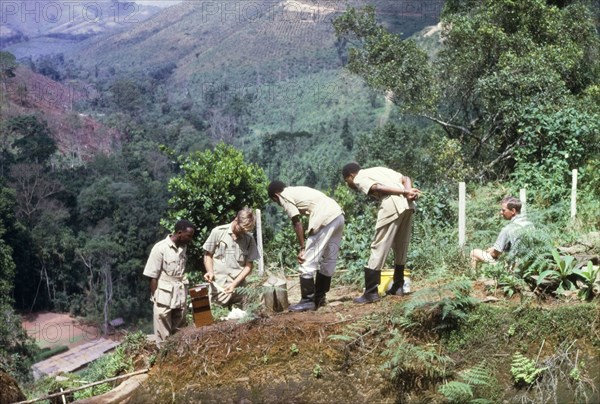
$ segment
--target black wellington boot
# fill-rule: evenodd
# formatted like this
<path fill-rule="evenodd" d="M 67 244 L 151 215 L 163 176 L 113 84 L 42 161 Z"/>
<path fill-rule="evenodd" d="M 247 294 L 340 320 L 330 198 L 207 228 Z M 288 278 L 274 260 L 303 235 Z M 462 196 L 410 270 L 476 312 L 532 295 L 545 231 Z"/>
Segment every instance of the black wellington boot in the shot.
<path fill-rule="evenodd" d="M 377 271 L 367 268 L 364 269 L 365 283 L 365 290 L 362 296 L 357 298 L 353 299 L 353 302 L 358 304 L 371 303 L 379 301 L 380 299 L 378 292 L 378 287 L 381 281 L 381 271 Z"/>
<path fill-rule="evenodd" d="M 395 265 L 393 280 L 393 283 L 390 289 L 386 291 L 386 295 L 404 296 L 403 288 L 404 284 L 404 265 Z"/>
<path fill-rule="evenodd" d="M 331 277 L 326 276 L 318 272 L 317 272 L 316 276 L 315 287 L 315 293 L 314 297 L 315 309 L 316 310 L 320 307 L 325 306 L 327 302 L 326 299 L 326 294 L 330 289 L 331 281 Z"/>
<path fill-rule="evenodd" d="M 299 303 L 288 306 L 288 311 L 293 312 L 300 312 L 304 311 L 315 310 L 315 305 L 314 301 L 315 295 L 315 282 L 313 278 L 304 278 L 300 276 L 301 299 Z"/>

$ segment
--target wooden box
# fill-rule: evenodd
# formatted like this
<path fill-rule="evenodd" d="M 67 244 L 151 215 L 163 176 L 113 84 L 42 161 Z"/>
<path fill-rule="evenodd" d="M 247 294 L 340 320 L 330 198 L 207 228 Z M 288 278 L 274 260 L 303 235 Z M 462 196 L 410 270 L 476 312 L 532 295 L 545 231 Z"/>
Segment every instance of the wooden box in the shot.
<path fill-rule="evenodd" d="M 202 284 L 188 290 L 191 298 L 193 315 L 194 323 L 196 327 L 199 327 L 212 324 L 214 322 L 210 308 L 209 295 L 209 284 Z"/>

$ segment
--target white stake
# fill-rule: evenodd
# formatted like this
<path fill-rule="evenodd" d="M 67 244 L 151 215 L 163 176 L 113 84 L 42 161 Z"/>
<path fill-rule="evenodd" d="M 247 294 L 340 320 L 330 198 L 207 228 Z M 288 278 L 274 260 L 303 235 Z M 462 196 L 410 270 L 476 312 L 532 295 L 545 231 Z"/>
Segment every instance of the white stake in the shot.
<path fill-rule="evenodd" d="M 520 189 L 520 194 L 519 198 L 522 204 L 521 212 L 524 216 L 526 213 L 526 189 Z"/>
<path fill-rule="evenodd" d="M 575 218 L 576 214 L 576 208 L 577 186 L 577 169 L 573 169 L 572 172 L 572 180 L 571 201 L 571 218 Z"/>
<path fill-rule="evenodd" d="M 461 249 L 464 247 L 466 239 L 466 187 L 465 182 L 459 182 L 459 215 L 458 222 L 459 242 L 459 246 Z"/>
<path fill-rule="evenodd" d="M 261 210 L 256 208 L 256 228 L 257 242 L 257 246 L 259 253 L 258 267 L 260 276 L 264 275 L 264 269 L 263 246 L 262 232 L 261 215 Z"/>

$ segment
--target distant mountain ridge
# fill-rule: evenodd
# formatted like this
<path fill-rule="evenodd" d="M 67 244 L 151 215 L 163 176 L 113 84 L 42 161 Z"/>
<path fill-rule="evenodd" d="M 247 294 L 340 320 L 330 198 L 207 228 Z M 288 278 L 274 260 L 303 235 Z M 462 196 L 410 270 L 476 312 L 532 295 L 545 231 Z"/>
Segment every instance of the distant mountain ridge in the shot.
<path fill-rule="evenodd" d="M 28 54 L 28 48 L 32 50 L 37 48 L 29 45 L 34 44 L 38 41 L 46 41 L 50 38 L 63 41 L 78 42 L 92 37 L 125 29 L 131 24 L 143 21 L 160 11 L 159 7 L 140 5 L 134 2 L 121 2 L 112 0 L 103 0 L 91 2 L 69 2 L 35 1 L 3 1 L 0 10 L 0 20 L 2 24 L 0 31 L 0 48 L 9 50 L 19 58 L 29 56 L 33 57 L 38 56 L 38 51 Z"/>
<path fill-rule="evenodd" d="M 317 154 L 325 160 L 346 159 L 339 135 L 345 122 L 354 134 L 369 131 L 386 120 L 390 109 L 385 107 L 384 95 L 376 93 L 345 69 L 346 44 L 337 40 L 332 24 L 333 20 L 350 6 L 365 7 L 366 3 L 355 0 L 346 3 L 281 0 L 269 2 L 187 1 L 160 10 L 146 19 L 96 34 L 84 40 L 61 40 L 56 36 L 86 34 L 89 25 L 74 23 L 45 30 L 45 39 L 59 42 L 56 51 L 64 54 L 65 60 L 73 60 L 85 70 L 92 86 L 102 92 L 101 98 L 115 98 L 112 83 L 125 81 L 131 84 L 121 88 L 139 87 L 144 95 L 141 103 L 135 107 L 154 110 L 143 111 L 157 121 L 157 125 L 182 126 L 178 118 L 183 115 L 196 129 L 193 136 L 205 136 L 233 143 L 244 148 L 257 143 L 268 133 L 306 131 L 316 135 L 310 150 L 301 151 Z M 393 31 L 408 36 L 438 22 L 442 3 L 374 0 L 379 19 Z M 27 53 L 27 43 L 23 42 L 8 47 L 17 55 Z M 89 114 L 97 113 L 92 105 L 88 107 Z M 54 42 L 43 46 L 47 53 Z M 103 2 L 109 10 L 113 3 Z M 189 119 L 201 121 L 200 126 Z M 150 87 L 155 94 L 146 93 Z"/>

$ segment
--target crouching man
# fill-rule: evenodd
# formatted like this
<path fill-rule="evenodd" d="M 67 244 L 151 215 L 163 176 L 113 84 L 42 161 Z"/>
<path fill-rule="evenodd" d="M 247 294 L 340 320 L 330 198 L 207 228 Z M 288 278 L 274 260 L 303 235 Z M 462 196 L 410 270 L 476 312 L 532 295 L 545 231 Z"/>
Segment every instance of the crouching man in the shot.
<path fill-rule="evenodd" d="M 211 284 L 211 304 L 217 304 L 231 309 L 234 305 L 241 309 L 245 307 L 245 297 L 236 288 L 246 286 L 245 280 L 253 268 L 253 262 L 259 258 L 259 253 L 254 239 L 251 233 L 255 225 L 255 217 L 252 209 L 244 208 L 238 212 L 235 218 L 231 223 L 219 226 L 213 229 L 203 246 L 204 252 L 204 263 L 206 271 L 204 279 Z"/>

